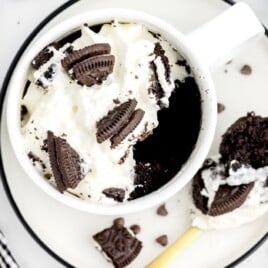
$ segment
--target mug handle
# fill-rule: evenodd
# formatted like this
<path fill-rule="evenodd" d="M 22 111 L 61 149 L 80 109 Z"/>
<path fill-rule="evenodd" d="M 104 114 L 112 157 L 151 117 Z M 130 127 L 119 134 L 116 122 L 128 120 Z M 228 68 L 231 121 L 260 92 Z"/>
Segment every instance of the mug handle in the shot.
<path fill-rule="evenodd" d="M 190 45 L 197 55 L 198 55 L 202 62 L 212 70 L 232 59 L 236 53 L 238 48 L 243 44 L 247 45 L 250 41 L 255 40 L 262 36 L 265 31 L 263 26 L 250 7 L 246 4 L 241 2 L 234 5 L 207 23 L 198 28 L 187 35 Z"/>

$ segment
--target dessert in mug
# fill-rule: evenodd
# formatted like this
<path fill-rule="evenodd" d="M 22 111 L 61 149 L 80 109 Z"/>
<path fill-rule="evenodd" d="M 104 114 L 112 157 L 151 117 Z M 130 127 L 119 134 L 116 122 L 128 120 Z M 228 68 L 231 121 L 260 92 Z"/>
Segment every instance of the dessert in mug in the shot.
<path fill-rule="evenodd" d="M 33 164 L 44 177 L 62 193 L 71 194 L 82 199 L 105 203 L 116 203 L 138 198 L 158 189 L 176 175 L 193 150 L 200 130 L 201 110 L 200 94 L 191 70 L 186 61 L 180 54 L 161 34 L 152 32 L 142 24 L 113 21 L 91 27 L 85 23 L 80 30 L 73 33 L 48 45 L 33 59 L 21 101 L 21 135 L 27 153 Z"/>
<path fill-rule="evenodd" d="M 240 118 L 230 126 L 222 138 L 219 151 L 220 155 L 206 160 L 203 166 L 194 178 L 193 187 L 193 199 L 196 207 L 193 211 L 193 225 L 201 229 L 223 229 L 236 227 L 252 221 L 256 219 L 268 211 L 268 117 L 257 116 L 253 113 L 249 113 L 245 116 Z"/>

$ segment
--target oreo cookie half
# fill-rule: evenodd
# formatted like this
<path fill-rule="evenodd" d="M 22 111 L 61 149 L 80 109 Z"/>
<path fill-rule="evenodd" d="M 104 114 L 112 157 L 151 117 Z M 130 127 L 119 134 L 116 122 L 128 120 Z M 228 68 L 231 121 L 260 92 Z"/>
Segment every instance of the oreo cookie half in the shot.
<path fill-rule="evenodd" d="M 94 235 L 93 238 L 100 246 L 102 250 L 113 263 L 114 267 L 118 268 L 122 268 L 128 265 L 137 257 L 140 252 L 142 248 L 142 242 L 135 237 L 121 224 L 116 224 L 116 220 L 113 225 L 109 228 L 105 229 L 102 231 Z"/>
<path fill-rule="evenodd" d="M 108 139 L 114 135 L 127 123 L 133 112 L 137 104 L 137 103 L 136 99 L 131 99 L 117 106 L 112 110 L 103 118 L 98 122 L 97 123 L 97 131 L 96 135 L 98 144 L 99 143 L 101 143 Z"/>
<path fill-rule="evenodd" d="M 232 211 L 241 206 L 245 201 L 248 195 L 254 186 L 254 182 L 247 184 L 242 184 L 237 186 L 221 185 L 218 189 L 216 193 L 213 201 L 210 207 L 208 207 L 208 198 L 202 195 L 201 192 L 204 188 L 204 183 L 202 179 L 202 174 L 203 168 L 196 174 L 194 178 L 193 185 L 192 195 L 195 206 L 202 211 L 202 213 L 212 216 L 218 216 Z"/>
<path fill-rule="evenodd" d="M 64 192 L 68 188 L 75 188 L 82 179 L 83 175 L 81 169 L 81 160 L 77 152 L 69 145 L 65 139 L 55 136 L 52 131 L 48 131 L 47 134 L 48 147 L 48 151 L 50 163 L 55 180 L 57 187 L 60 192 Z"/>
<path fill-rule="evenodd" d="M 114 136 L 111 139 L 111 147 L 114 148 L 122 142 L 138 125 L 141 121 L 145 113 L 142 109 L 138 109 L 134 111 L 130 118 L 128 123 Z"/>
<path fill-rule="evenodd" d="M 101 84 L 103 80 L 105 80 L 109 74 L 113 72 L 113 70 L 115 59 L 113 55 L 101 55 L 97 56 L 91 57 L 81 62 L 77 63 L 73 66 L 73 74 L 75 79 L 76 79 L 82 84 L 87 86 L 91 86 L 95 84 Z"/>
<path fill-rule="evenodd" d="M 254 186 L 254 182 L 237 186 L 232 186 L 224 185 L 220 186 L 215 196 L 215 198 L 208 211 L 208 215 L 212 216 L 216 216 L 224 214 L 230 212 L 239 207 L 244 203 L 248 195 Z"/>
<path fill-rule="evenodd" d="M 66 71 L 70 70 L 75 64 L 82 61 L 86 59 L 94 56 L 101 55 L 110 54 L 111 50 L 111 48 L 109 44 L 107 43 L 97 43 L 99 44 L 94 44 L 90 46 L 88 46 L 82 49 L 74 51 L 66 56 L 61 62 L 61 63 L 63 67 Z"/>

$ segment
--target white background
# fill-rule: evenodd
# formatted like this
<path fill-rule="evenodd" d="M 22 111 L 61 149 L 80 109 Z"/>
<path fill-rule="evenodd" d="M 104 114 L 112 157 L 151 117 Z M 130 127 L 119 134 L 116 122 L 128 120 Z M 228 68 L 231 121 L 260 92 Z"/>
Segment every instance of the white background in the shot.
<path fill-rule="evenodd" d="M 61 0 L 0 0 L 0 38 L 1 42 L 0 57 L 1 66 L 0 71 L 0 85 L 2 83 L 8 67 L 13 57 L 25 38 L 38 23 L 49 13 L 65 1 Z M 0 228 L 6 235 L 11 249 L 22 268 L 48 268 L 58 268 L 62 267 L 45 252 L 41 249 L 25 230 L 17 218 L 10 205 L 7 199 L 1 184 L 0 185 Z M 254 267 L 263 268 L 264 258 L 267 259 L 268 253 L 268 240 L 259 250 L 243 263 L 238 268 L 250 268 Z M 246 2 L 250 4 L 264 23 L 268 26 L 268 0 L 247 0 Z"/>

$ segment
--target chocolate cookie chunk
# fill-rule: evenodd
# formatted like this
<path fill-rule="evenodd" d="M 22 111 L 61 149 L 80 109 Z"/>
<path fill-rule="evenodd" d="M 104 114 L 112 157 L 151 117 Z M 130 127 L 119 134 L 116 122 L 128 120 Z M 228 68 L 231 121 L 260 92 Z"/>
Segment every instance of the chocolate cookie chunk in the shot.
<path fill-rule="evenodd" d="M 58 43 L 55 43 L 55 42 L 47 46 L 42 50 L 38 53 L 32 61 L 31 64 L 34 69 L 38 69 L 44 64 L 47 62 L 53 57 L 54 53 L 52 49 L 50 48 L 53 48 L 58 49 L 59 47 Z"/>
<path fill-rule="evenodd" d="M 124 189 L 112 187 L 110 188 L 106 188 L 108 189 L 103 190 L 103 194 L 109 198 L 113 198 L 116 201 L 121 202 L 123 201 L 125 197 L 125 193 Z"/>
<path fill-rule="evenodd" d="M 47 139 L 48 151 L 50 163 L 53 173 L 57 187 L 60 192 L 64 192 L 68 188 L 75 188 L 80 181 L 82 180 L 83 176 L 81 169 L 81 160 L 79 156 L 75 150 L 69 145 L 65 139 L 55 136 L 52 131 L 47 131 Z"/>
<path fill-rule="evenodd" d="M 111 48 L 109 44 L 105 43 L 97 43 L 99 44 L 94 44 L 90 46 L 88 46 L 82 49 L 78 50 L 76 50 L 66 56 L 61 62 L 62 65 L 65 70 L 67 71 L 72 68 L 75 64 L 84 60 L 91 57 L 99 55 L 110 54 L 111 50 Z"/>
<path fill-rule="evenodd" d="M 164 50 L 159 42 L 158 41 L 155 45 L 154 52 L 155 55 L 161 58 L 162 64 L 164 65 L 165 71 L 165 77 L 168 82 L 170 82 L 170 71 L 171 73 L 170 67 L 169 60 L 167 56 L 165 54 L 165 50 Z"/>
<path fill-rule="evenodd" d="M 83 85 L 89 86 L 93 86 L 95 84 L 101 84 L 113 70 L 115 59 L 113 55 L 101 55 L 97 56 L 91 57 L 81 62 L 77 63 L 73 66 L 73 72 L 74 78 L 78 80 L 78 82 L 82 84 Z"/>
<path fill-rule="evenodd" d="M 93 238 L 100 246 L 102 250 L 112 262 L 115 268 L 122 268 L 128 265 L 137 257 L 140 252 L 142 248 L 142 243 L 136 238 L 121 224 L 116 224 L 114 223 L 111 227 L 104 230 L 94 235 Z"/>
<path fill-rule="evenodd" d="M 161 98 L 165 97 L 164 96 L 164 91 L 159 81 L 157 73 L 156 66 L 154 62 L 151 62 L 149 68 L 150 68 L 152 73 L 150 79 L 150 87 L 148 88 L 148 92 L 154 94 L 157 100 L 157 104 L 161 107 L 162 107 Z"/>
<path fill-rule="evenodd" d="M 232 160 L 236 160 L 242 164 L 248 164 L 255 168 L 263 167 L 268 165 L 268 117 L 257 116 L 252 112 L 243 117 L 242 117 L 235 122 L 228 128 L 226 132 L 223 136 L 219 151 L 221 155 L 221 161 L 225 164 L 230 165 Z"/>
<path fill-rule="evenodd" d="M 134 130 L 138 125 L 141 121 L 145 113 L 142 109 L 136 109 L 138 110 L 134 111 L 130 118 L 128 123 L 114 136 L 111 139 L 111 147 L 114 148 L 118 145 Z"/>
<path fill-rule="evenodd" d="M 97 131 L 96 135 L 98 143 L 101 143 L 108 139 L 114 135 L 127 123 L 133 112 L 137 104 L 137 103 L 136 99 L 131 99 L 117 106 L 112 110 L 103 118 L 97 123 Z"/>

